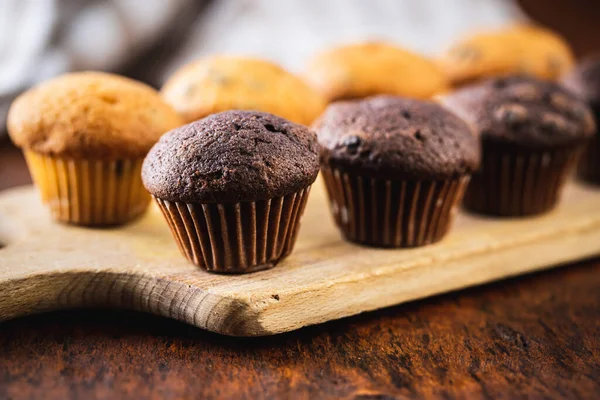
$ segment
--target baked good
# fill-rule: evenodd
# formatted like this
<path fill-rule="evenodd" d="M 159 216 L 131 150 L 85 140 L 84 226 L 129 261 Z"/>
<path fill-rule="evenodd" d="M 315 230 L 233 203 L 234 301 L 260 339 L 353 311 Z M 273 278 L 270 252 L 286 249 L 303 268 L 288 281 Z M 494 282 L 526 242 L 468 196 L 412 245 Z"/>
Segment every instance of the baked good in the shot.
<path fill-rule="evenodd" d="M 501 216 L 520 216 L 538 214 L 551 210 L 558 202 L 565 181 L 583 147 L 594 131 L 594 123 L 591 112 L 585 103 L 556 83 L 523 77 L 510 77 L 492 79 L 460 90 L 442 99 L 443 103 L 473 125 L 481 138 L 483 151 L 482 168 L 474 175 L 465 197 L 465 206 L 472 211 Z"/>
<path fill-rule="evenodd" d="M 215 56 L 202 59 L 184 66 L 168 79 L 161 91 L 163 98 L 178 111 L 187 124 L 210 114 L 233 109 L 255 110 L 272 113 L 297 123 L 310 125 L 323 110 L 325 105 L 324 100 L 319 94 L 298 77 L 271 62 L 252 58 L 233 56 Z"/>
<path fill-rule="evenodd" d="M 564 39 L 554 32 L 539 26 L 519 24 L 492 31 L 480 32 L 463 38 L 449 48 L 440 58 L 440 65 L 455 86 L 465 85 L 486 78 L 519 74 L 532 76 L 548 80 L 557 80 L 572 67 L 574 62 L 571 49 Z"/>
<path fill-rule="evenodd" d="M 340 102 L 330 105 L 315 125 L 321 147 L 320 162 L 335 221 L 345 237 L 353 242 L 382 247 L 407 247 L 420 246 L 438 241 L 446 234 L 471 174 L 479 165 L 480 150 L 478 141 L 468 125 L 459 118 L 436 103 L 390 96 L 377 96 L 365 100 Z"/>
<path fill-rule="evenodd" d="M 380 41 L 348 45 L 331 49 L 315 56 L 310 62 L 305 74 L 309 83 L 321 92 L 328 101 L 355 99 L 376 95 L 385 94 L 403 96 L 414 98 L 425 99 L 448 89 L 448 81 L 435 63 L 422 56 Z"/>
<path fill-rule="evenodd" d="M 315 134 L 306 127 L 263 112 L 234 110 L 215 114 L 176 129 L 164 135 L 149 153 L 143 165 L 142 174 L 144 185 L 153 196 L 161 209 L 184 255 L 193 263 L 212 272 L 241 273 L 271 268 L 292 251 L 310 188 L 318 173 L 318 146 Z"/>
<path fill-rule="evenodd" d="M 597 128 L 600 121 L 600 55 L 591 56 L 583 60 L 568 74 L 563 79 L 563 84 L 570 90 L 586 102 L 593 112 Z M 578 165 L 578 176 L 589 183 L 600 184 L 600 137 L 597 129 L 595 134 L 586 147 Z"/>
<path fill-rule="evenodd" d="M 156 91 L 140 82 L 110 74 L 98 72 L 82 72 L 64 75 L 41 84 L 24 93 L 15 100 L 10 109 L 7 123 L 10 136 L 14 143 L 23 150 L 34 181 L 40 190 L 43 201 L 50 206 L 52 216 L 59 221 L 83 225 L 112 225 L 124 223 L 138 216 L 147 208 L 150 198 L 143 188 L 140 177 L 141 163 L 146 153 L 163 133 L 181 124 L 180 118 L 172 108 L 164 103 Z"/>

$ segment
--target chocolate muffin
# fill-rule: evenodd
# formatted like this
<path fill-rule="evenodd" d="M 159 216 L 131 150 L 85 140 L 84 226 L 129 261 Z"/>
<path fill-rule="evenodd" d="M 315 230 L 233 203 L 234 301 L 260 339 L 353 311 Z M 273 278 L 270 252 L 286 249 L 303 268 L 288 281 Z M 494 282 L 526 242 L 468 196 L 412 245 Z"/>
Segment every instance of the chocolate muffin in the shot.
<path fill-rule="evenodd" d="M 235 110 L 218 113 L 176 129 L 164 135 L 149 153 L 143 164 L 142 177 L 145 186 L 155 199 L 164 215 L 183 254 L 193 263 L 212 272 L 241 273 L 271 268 L 292 251 L 310 189 L 318 173 L 318 146 L 315 134 L 305 127 L 267 113 Z"/>
<path fill-rule="evenodd" d="M 592 110 L 595 120 L 597 128 L 600 120 L 600 55 L 596 55 L 583 60 L 573 71 L 565 76 L 562 83 L 570 90 L 584 100 Z M 600 184 L 600 139 L 598 129 L 588 145 L 585 149 L 578 165 L 578 174 L 580 178 L 591 183 Z"/>
<path fill-rule="evenodd" d="M 465 197 L 465 206 L 472 211 L 501 216 L 521 216 L 537 214 L 551 210 L 558 202 L 565 180 L 575 163 L 581 150 L 594 131 L 594 122 L 589 108 L 575 96 L 555 83 L 524 77 L 511 77 L 494 79 L 468 87 L 442 99 L 444 104 L 471 123 L 481 137 L 483 152 L 482 168 L 474 175 Z"/>
<path fill-rule="evenodd" d="M 419 246 L 439 241 L 449 229 L 455 209 L 461 198 L 471 174 L 479 165 L 480 150 L 478 141 L 468 125 L 459 118 L 436 103 L 389 96 L 379 96 L 360 101 L 335 103 L 329 106 L 316 125 L 319 141 L 321 145 L 320 162 L 335 221 L 346 239 L 364 244 L 383 247 L 406 247 Z"/>
<path fill-rule="evenodd" d="M 111 74 L 96 72 L 79 72 L 64 75 L 40 84 L 21 95 L 13 102 L 8 115 L 8 129 L 10 137 L 17 146 L 23 149 L 32 177 L 39 189 L 43 202 L 48 204 L 53 218 L 59 221 L 88 226 L 101 226 L 121 224 L 133 220 L 145 211 L 150 201 L 150 197 L 143 187 L 140 176 L 142 161 L 147 152 L 162 134 L 182 124 L 181 119 L 174 110 L 163 101 L 154 89 L 140 82 Z"/>

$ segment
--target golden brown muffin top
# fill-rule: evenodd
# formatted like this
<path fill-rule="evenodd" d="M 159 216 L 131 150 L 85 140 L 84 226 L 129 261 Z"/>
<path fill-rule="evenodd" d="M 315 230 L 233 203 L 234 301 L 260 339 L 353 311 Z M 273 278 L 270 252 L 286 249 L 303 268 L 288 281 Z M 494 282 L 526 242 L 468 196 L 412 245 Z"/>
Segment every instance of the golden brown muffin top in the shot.
<path fill-rule="evenodd" d="M 162 134 L 182 124 L 181 119 L 171 107 L 164 103 L 156 91 L 145 84 L 126 78 L 102 72 L 77 72 L 63 75 L 43 83 L 29 90 L 17 98 L 10 108 L 7 122 L 10 137 L 17 146 L 43 154 L 68 158 L 113 159 L 123 159 L 143 157 Z"/>
<path fill-rule="evenodd" d="M 517 74 L 524 74 L 547 80 L 556 80 L 573 66 L 574 61 L 571 49 L 563 38 L 549 30 L 538 26 L 519 24 L 497 30 L 482 32 L 468 36 L 460 40 L 448 49 L 442 56 L 439 61 L 440 66 L 455 85 L 465 84 L 484 78 Z"/>
<path fill-rule="evenodd" d="M 221 55 L 204 58 L 184 66 L 168 79 L 161 91 L 163 98 L 178 111 L 186 122 L 194 121 L 210 114 L 235 109 L 263 111 L 274 114 L 294 122 L 309 125 L 318 117 L 325 107 L 324 99 L 301 79 L 272 62 L 246 57 Z"/>
<path fill-rule="evenodd" d="M 330 101 L 345 99 L 353 99 L 382 94 L 394 95 L 422 99 L 427 99 L 448 89 L 448 82 L 443 73 L 435 63 L 422 56 L 394 46 L 390 44 L 379 42 L 368 42 L 339 47 L 323 52 L 312 59 L 307 68 L 306 75 L 309 82 L 322 93 Z"/>

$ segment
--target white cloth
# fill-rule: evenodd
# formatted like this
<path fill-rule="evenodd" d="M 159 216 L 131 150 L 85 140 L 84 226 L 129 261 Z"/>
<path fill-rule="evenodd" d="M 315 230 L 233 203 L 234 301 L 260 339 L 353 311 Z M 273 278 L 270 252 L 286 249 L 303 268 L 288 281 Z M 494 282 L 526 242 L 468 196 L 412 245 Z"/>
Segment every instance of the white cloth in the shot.
<path fill-rule="evenodd" d="M 164 64 L 160 79 L 164 81 L 168 75 L 185 63 L 204 55 L 219 52 L 239 53 L 264 57 L 281 63 L 292 70 L 300 70 L 309 56 L 334 44 L 371 39 L 389 40 L 427 54 L 435 54 L 458 35 L 470 30 L 498 25 L 522 17 L 512 0 L 214 0 L 190 29 L 190 33 L 173 60 L 152 60 Z M 0 122 L 4 125 L 5 115 L 11 100 L 16 94 L 37 82 L 67 71 L 89 69 L 116 71 L 148 46 L 157 42 L 178 13 L 184 12 L 192 0 L 1 0 L 0 6 Z"/>
<path fill-rule="evenodd" d="M 107 0 L 103 1 L 85 0 L 72 1 L 58 0 L 1 0 L 0 5 L 0 106 L 0 122 L 4 123 L 4 118 L 11 100 L 16 94 L 37 82 L 67 71 L 91 69 L 100 70 L 116 70 L 149 45 L 158 40 L 174 16 L 189 0 Z"/>
<path fill-rule="evenodd" d="M 359 41 L 378 39 L 387 40 L 421 53 L 433 55 L 443 50 L 457 37 L 470 31 L 489 28 L 524 19 L 524 15 L 512 0 L 221 0 L 213 2 L 197 23 L 187 43 L 165 72 L 166 76 L 182 65 L 200 56 L 221 52 L 239 53 L 264 57 L 281 63 L 290 69 L 298 71 L 302 69 L 307 59 L 316 52 L 334 45 Z"/>

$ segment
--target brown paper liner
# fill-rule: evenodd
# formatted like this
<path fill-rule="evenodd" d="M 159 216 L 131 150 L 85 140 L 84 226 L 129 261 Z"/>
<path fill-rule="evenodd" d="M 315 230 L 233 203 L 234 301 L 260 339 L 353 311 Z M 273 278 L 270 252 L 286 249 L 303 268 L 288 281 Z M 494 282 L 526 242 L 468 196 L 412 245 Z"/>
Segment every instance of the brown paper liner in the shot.
<path fill-rule="evenodd" d="M 225 273 L 244 273 L 271 268 L 291 253 L 297 237 L 301 217 L 304 211 L 310 190 L 310 186 L 298 192 L 285 196 L 264 201 L 229 204 L 205 204 L 173 202 L 154 197 L 167 221 L 183 255 L 193 263 L 212 272 Z"/>
<path fill-rule="evenodd" d="M 323 165 L 322 171 L 335 222 L 347 239 L 364 244 L 381 247 L 413 247 L 426 245 L 441 240 L 448 231 L 469 179 L 468 175 L 455 179 L 434 181 L 385 180 L 345 173 Z"/>
<path fill-rule="evenodd" d="M 107 226 L 125 223 L 137 217 L 146 210 L 151 197 L 144 188 L 141 179 L 141 171 L 142 159 L 107 161 L 62 159 L 27 151 L 25 155 L 31 175 L 40 192 L 43 202 L 49 206 L 52 217 L 58 221 L 87 226 Z"/>
<path fill-rule="evenodd" d="M 580 153 L 579 149 L 566 149 L 549 152 L 538 152 L 522 153 L 485 150 L 480 170 L 474 174 L 465 195 L 464 204 L 468 210 L 489 215 L 504 216 L 523 216 L 544 213 L 554 208 L 558 202 L 567 177 L 574 167 Z"/>
<path fill-rule="evenodd" d="M 581 179 L 594 184 L 600 185 L 600 137 L 595 136 L 588 144 L 585 149 L 578 165 L 578 175 Z"/>

